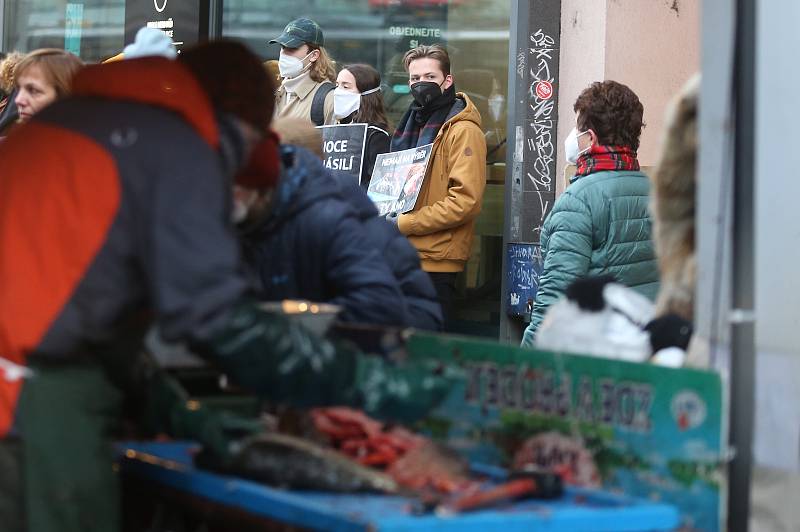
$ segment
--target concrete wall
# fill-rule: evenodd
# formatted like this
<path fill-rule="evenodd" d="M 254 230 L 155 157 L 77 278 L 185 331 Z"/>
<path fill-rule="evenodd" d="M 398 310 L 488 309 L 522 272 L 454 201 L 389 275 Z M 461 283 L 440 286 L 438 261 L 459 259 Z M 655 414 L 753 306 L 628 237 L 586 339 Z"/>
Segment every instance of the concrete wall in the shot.
<path fill-rule="evenodd" d="M 593 81 L 612 79 L 630 86 L 644 103 L 646 124 L 639 152 L 639 162 L 645 166 L 655 165 L 659 152 L 664 112 L 670 99 L 690 76 L 699 69 L 700 9 L 698 0 L 562 0 L 559 106 L 559 138 L 561 143 L 574 125 L 573 104 L 579 93 Z M 562 147 L 558 156 L 558 168 L 563 168 L 565 162 Z M 563 191 L 563 180 L 559 179 L 559 192 Z"/>

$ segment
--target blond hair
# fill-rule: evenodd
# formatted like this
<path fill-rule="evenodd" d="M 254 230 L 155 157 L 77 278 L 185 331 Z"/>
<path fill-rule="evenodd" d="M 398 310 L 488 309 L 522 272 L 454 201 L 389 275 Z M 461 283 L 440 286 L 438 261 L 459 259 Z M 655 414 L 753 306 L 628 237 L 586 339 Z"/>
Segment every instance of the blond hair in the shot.
<path fill-rule="evenodd" d="M 406 71 L 408 71 L 410 63 L 418 59 L 429 58 L 437 60 L 439 62 L 441 70 L 446 77 L 451 74 L 451 65 L 449 55 L 446 49 L 440 44 L 433 45 L 421 45 L 416 48 L 410 50 L 403 56 L 403 64 Z"/>
<path fill-rule="evenodd" d="M 310 72 L 310 77 L 315 81 L 319 83 L 326 81 L 336 83 L 337 72 L 336 71 L 336 64 L 327 52 L 324 47 L 318 46 L 310 43 L 306 43 L 309 49 L 309 53 L 314 50 L 319 50 L 319 58 L 311 65 Z"/>
<path fill-rule="evenodd" d="M 299 146 L 307 149 L 315 154 L 323 160 L 322 139 L 321 131 L 315 127 L 311 120 L 294 117 L 281 117 L 275 119 L 272 124 L 272 128 L 279 137 L 281 144 L 289 144 Z"/>
<path fill-rule="evenodd" d="M 14 87 L 14 71 L 17 64 L 24 58 L 24 54 L 17 52 L 10 52 L 0 63 L 0 91 L 10 93 Z"/>
<path fill-rule="evenodd" d="M 263 63 L 263 65 L 269 76 L 276 84 L 281 84 L 281 79 L 278 60 L 268 60 Z"/>
<path fill-rule="evenodd" d="M 46 48 L 32 51 L 19 61 L 14 70 L 15 83 L 26 70 L 34 66 L 39 66 L 47 82 L 54 87 L 58 98 L 71 94 L 72 80 L 74 76 L 84 65 L 80 58 L 71 53 L 61 49 Z"/>

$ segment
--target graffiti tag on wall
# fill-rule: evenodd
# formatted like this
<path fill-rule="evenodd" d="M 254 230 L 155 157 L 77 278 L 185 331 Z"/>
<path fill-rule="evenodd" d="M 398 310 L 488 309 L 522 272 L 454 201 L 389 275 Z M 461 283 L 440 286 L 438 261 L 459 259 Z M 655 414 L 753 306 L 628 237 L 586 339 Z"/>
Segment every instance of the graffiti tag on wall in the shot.
<path fill-rule="evenodd" d="M 528 98 L 529 112 L 529 127 L 527 143 L 529 163 L 525 173 L 528 181 L 526 189 L 535 193 L 533 228 L 535 240 L 539 239 L 542 225 L 552 205 L 554 192 L 554 179 L 556 156 L 555 140 L 557 117 L 557 101 L 555 97 L 557 48 L 555 38 L 540 27 L 530 35 L 529 60 Z"/>

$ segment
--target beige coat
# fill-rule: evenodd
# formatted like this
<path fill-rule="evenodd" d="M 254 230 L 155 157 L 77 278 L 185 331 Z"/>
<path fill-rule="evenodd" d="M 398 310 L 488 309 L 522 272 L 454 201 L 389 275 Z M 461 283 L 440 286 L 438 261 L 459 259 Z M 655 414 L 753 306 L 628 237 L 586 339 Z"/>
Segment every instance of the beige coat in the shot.
<path fill-rule="evenodd" d="M 310 76 L 308 72 L 302 74 L 303 79 L 297 87 L 295 93 L 289 93 L 283 84 L 276 92 L 275 118 L 289 117 L 310 120 L 311 108 L 314 96 L 322 83 L 313 80 Z M 335 124 L 333 98 L 333 90 L 326 95 L 324 109 L 325 125 Z"/>
<path fill-rule="evenodd" d="M 459 92 L 457 96 L 466 102 L 466 108 L 443 124 L 435 139 L 428 173 L 423 184 L 414 210 L 398 217 L 398 228 L 418 250 L 423 270 L 430 272 L 461 272 L 470 255 L 474 233 L 475 220 L 481 211 L 482 199 L 486 181 L 486 144 L 480 114 L 475 106 L 465 94 Z"/>

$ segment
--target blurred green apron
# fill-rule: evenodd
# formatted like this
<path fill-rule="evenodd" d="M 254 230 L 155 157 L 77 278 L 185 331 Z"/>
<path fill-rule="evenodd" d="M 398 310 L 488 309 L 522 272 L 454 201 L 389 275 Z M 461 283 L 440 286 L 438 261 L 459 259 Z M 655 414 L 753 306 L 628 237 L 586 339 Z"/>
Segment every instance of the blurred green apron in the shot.
<path fill-rule="evenodd" d="M 83 532 L 87 531 L 112 532 L 120 530 L 120 493 L 118 481 L 112 467 L 113 459 L 110 436 L 120 414 L 122 394 L 109 381 L 100 366 L 88 364 L 30 364 L 36 375 L 25 381 L 17 406 L 19 435 L 0 441 L 0 527 L 5 532 Z"/>

